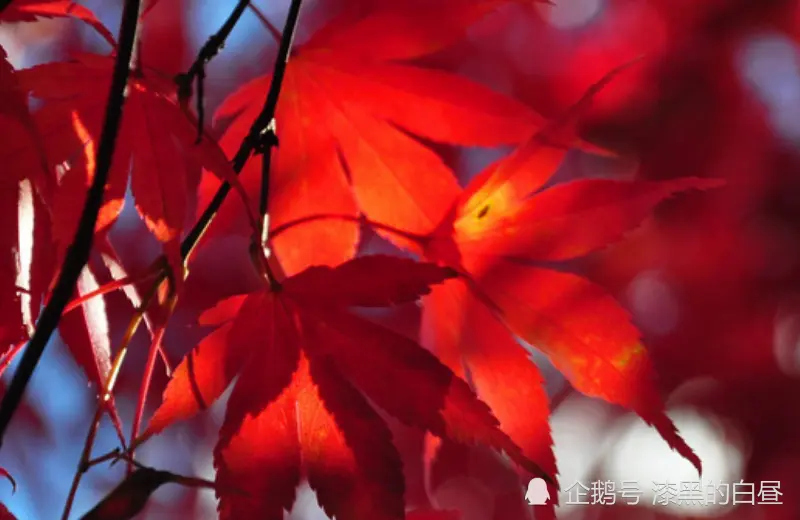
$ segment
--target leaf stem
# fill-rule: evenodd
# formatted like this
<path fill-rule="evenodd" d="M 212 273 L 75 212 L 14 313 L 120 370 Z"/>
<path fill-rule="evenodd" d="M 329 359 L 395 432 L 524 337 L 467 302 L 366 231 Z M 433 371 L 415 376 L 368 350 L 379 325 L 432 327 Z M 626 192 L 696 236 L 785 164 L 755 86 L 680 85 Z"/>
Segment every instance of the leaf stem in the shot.
<path fill-rule="evenodd" d="M 118 374 L 127 355 L 129 345 L 150 304 L 157 294 L 159 286 L 167 277 L 164 271 L 150 288 L 147 294 L 143 297 L 141 305 L 137 308 L 126 329 L 117 352 L 108 384 L 99 398 L 91 425 L 85 441 L 80 461 L 73 478 L 73 483 L 66 502 L 62 520 L 67 520 L 76 493 L 83 475 L 94 465 L 90 457 L 103 411 L 111 397 L 111 393 Z M 125 450 L 124 436 L 120 440 Z"/>
<path fill-rule="evenodd" d="M 85 466 L 87 469 L 95 466 L 102 463 L 110 460 L 115 461 L 124 458 L 124 453 L 120 448 L 116 448 L 106 453 L 91 459 L 87 462 Z"/>
<path fill-rule="evenodd" d="M 100 209 L 119 131 L 126 94 L 126 89 L 138 37 L 141 0 L 125 0 L 120 27 L 120 42 L 113 73 L 103 126 L 95 160 L 96 167 L 94 177 L 88 192 L 77 230 L 72 243 L 67 250 L 61 270 L 50 298 L 40 316 L 36 328 L 5 395 L 0 403 L 0 449 L 7 428 L 23 397 L 24 392 L 47 345 L 75 288 L 78 279 L 90 256 L 96 223 Z"/>
<path fill-rule="evenodd" d="M 166 306 L 166 314 L 165 319 L 154 332 L 140 386 L 136 410 L 132 426 L 130 439 L 132 443 L 138 436 L 149 390 L 159 353 L 163 352 L 162 343 L 167 324 L 167 321 L 173 312 L 177 301 L 177 294 L 174 290 L 174 287 L 170 287 L 170 292 Z M 129 453 L 131 458 L 134 456 L 134 447 L 132 444 Z M 142 318 L 144 315 L 144 309 L 142 309 Z M 133 468 L 129 464 L 129 470 Z"/>

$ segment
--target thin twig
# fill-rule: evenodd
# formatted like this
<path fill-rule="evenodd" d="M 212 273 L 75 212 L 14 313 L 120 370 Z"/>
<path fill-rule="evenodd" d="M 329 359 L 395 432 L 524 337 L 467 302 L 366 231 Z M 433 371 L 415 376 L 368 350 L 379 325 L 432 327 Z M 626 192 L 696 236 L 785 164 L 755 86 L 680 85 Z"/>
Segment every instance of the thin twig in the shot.
<path fill-rule="evenodd" d="M 7 428 L 22 399 L 28 383 L 32 376 L 50 338 L 57 327 L 64 309 L 72 296 L 78 279 L 89 258 L 92 246 L 95 227 L 101 205 L 119 131 L 126 94 L 126 89 L 138 37 L 139 20 L 141 0 L 126 0 L 120 26 L 120 42 L 113 73 L 103 126 L 95 159 L 95 172 L 72 244 L 68 248 L 59 276 L 48 302 L 41 314 L 32 337 L 0 405 L 0 449 Z"/>
<path fill-rule="evenodd" d="M 201 142 L 205 119 L 204 96 L 205 67 L 220 51 L 250 2 L 246 0 L 238 0 L 237 4 L 218 32 L 210 36 L 187 71 L 176 76 L 175 81 L 178 86 L 178 97 L 184 103 L 192 96 L 192 84 L 197 79 L 197 89 L 196 106 L 198 118 L 198 130 L 197 143 Z"/>
<path fill-rule="evenodd" d="M 0 13 L 1 13 L 10 5 L 13 0 L 0 0 Z"/>
<path fill-rule="evenodd" d="M 62 516 L 62 520 L 68 520 L 70 512 L 80 484 L 82 477 L 88 470 L 91 466 L 91 453 L 98 430 L 100 421 L 106 406 L 110 402 L 113 390 L 119 374 L 121 367 L 126 355 L 127 350 L 120 350 L 116 356 L 107 381 L 99 398 L 92 422 L 88 431 L 79 463 L 73 478 L 72 484 L 65 504 Z"/>
<path fill-rule="evenodd" d="M 256 6 L 251 3 L 248 6 L 255 15 L 259 20 L 264 28 L 271 34 L 276 43 L 281 41 L 281 34 L 262 11 Z"/>
<path fill-rule="evenodd" d="M 104 454 L 89 460 L 85 466 L 88 469 L 102 463 L 110 460 L 115 462 L 119 459 L 125 457 L 125 452 L 118 447 Z"/>
<path fill-rule="evenodd" d="M 114 377 L 109 379 L 109 385 L 98 401 L 94 417 L 85 441 L 80 461 L 73 477 L 73 484 L 65 506 L 63 520 L 66 520 L 73 501 L 83 475 L 94 465 L 90 458 L 103 410 L 111 397 L 111 391 L 122 364 L 126 358 L 130 343 L 150 304 L 158 293 L 158 289 L 166 278 L 164 273 L 150 288 L 143 298 L 141 305 L 137 308 L 126 329 L 117 352 L 112 373 Z M 125 450 L 124 436 L 121 441 Z"/>

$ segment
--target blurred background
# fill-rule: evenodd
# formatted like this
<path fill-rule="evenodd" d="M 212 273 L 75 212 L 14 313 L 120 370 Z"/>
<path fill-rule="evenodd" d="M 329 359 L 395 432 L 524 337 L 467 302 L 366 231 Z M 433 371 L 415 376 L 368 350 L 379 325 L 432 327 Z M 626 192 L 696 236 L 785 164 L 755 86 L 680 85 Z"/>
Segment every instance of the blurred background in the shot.
<path fill-rule="evenodd" d="M 729 185 L 713 192 L 685 195 L 661 205 L 653 219 L 623 242 L 575 262 L 572 268 L 608 288 L 632 314 L 654 359 L 671 416 L 704 465 L 703 484 L 780 482 L 781 505 L 654 505 L 654 483 L 696 481 L 696 472 L 636 416 L 573 392 L 545 358 L 531 351 L 545 374 L 553 401 L 552 426 L 564 504 L 573 483 L 636 481 L 643 493 L 637 505 L 562 505 L 557 516 L 564 520 L 718 518 L 734 520 L 795 520 L 800 517 L 800 420 L 795 399 L 800 397 L 800 2 L 791 0 L 557 0 L 551 5 L 511 1 L 473 27 L 462 42 L 424 60 L 424 64 L 457 72 L 521 100 L 549 118 L 558 115 L 610 69 L 642 55 L 645 59 L 602 91 L 583 125 L 584 138 L 619 152 L 617 160 L 573 152 L 553 181 L 590 177 L 661 179 L 688 176 L 725 178 Z M 0 482 L 0 501 L 21 519 L 59 518 L 94 409 L 94 392 L 58 337 L 29 386 L 25 408 L 15 420 L 3 450 L 3 466 L 17 478 L 18 492 Z M 214 300 L 243 290 L 251 279 L 245 237 L 228 237 L 212 242 L 199 253 L 182 302 L 166 333 L 165 345 L 175 363 L 204 334 L 195 317 Z M 462 510 L 463 520 L 515 520 L 524 518 L 510 473 L 479 449 L 453 453 L 454 463 L 439 469 L 431 502 L 442 507 Z M 142 62 L 171 75 L 186 69 L 198 50 L 229 13 L 235 1 L 161 0 L 148 17 L 143 37 Z M 241 83 L 271 71 L 275 42 L 252 11 L 248 11 L 208 70 L 206 105 L 210 112 Z M 91 29 L 71 20 L 0 25 L 0 41 L 17 69 L 66 57 L 76 51 L 108 52 L 107 46 Z M 213 480 L 212 452 L 225 400 L 206 414 L 171 428 L 139 451 L 141 463 Z M 155 493 L 142 518 L 216 518 L 214 492 L 166 486 Z M 110 236 L 130 272 L 145 266 L 161 252 L 129 204 Z M 149 340 L 141 329 L 118 387 L 117 405 L 127 422 L 132 417 Z M 73 509 L 75 516 L 87 511 L 121 479 L 123 468 L 100 466 L 87 473 Z M 130 314 L 130 303 L 119 293 L 95 302 L 90 314 L 116 346 Z M 421 437 L 397 426 L 397 438 L 406 459 L 410 504 L 426 504 L 419 460 Z M 508 150 L 438 149 L 464 181 Z M 308 1 L 297 42 L 301 42 L 346 0 Z M 288 519 L 325 520 L 312 492 L 304 489 Z M 108 27 L 117 31 L 121 2 L 83 0 Z M 288 0 L 252 2 L 275 26 L 282 27 Z M 378 318 L 411 331 L 418 323 L 418 310 L 412 306 Z M 116 447 L 114 430 L 104 421 L 94 453 L 100 454 Z M 370 252 L 391 250 L 378 236 L 367 236 L 362 248 Z M 159 372 L 152 386 L 149 414 L 157 403 L 166 378 Z M 1 378 L 6 386 L 14 365 Z M 387 0 L 356 0 L 367 5 Z"/>

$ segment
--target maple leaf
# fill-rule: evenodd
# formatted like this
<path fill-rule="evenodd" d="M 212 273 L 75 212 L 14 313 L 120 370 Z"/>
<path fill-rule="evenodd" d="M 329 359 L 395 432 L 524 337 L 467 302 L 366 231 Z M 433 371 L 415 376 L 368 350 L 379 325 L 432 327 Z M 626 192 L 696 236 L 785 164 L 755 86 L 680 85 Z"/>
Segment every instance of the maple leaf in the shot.
<path fill-rule="evenodd" d="M 521 141 L 543 120 L 525 105 L 451 73 L 400 63 L 435 52 L 462 35 L 468 26 L 493 7 L 493 3 L 465 2 L 425 7 L 425 17 L 406 5 L 357 15 L 347 13 L 333 20 L 296 49 L 288 65 L 276 115 L 276 129 L 280 142 L 271 164 L 269 203 L 272 229 L 314 214 L 325 213 L 356 217 L 360 208 L 379 221 L 389 223 L 403 222 L 408 231 L 427 232 L 444 216 L 443 200 L 451 200 L 458 192 L 457 181 L 439 156 L 410 135 L 442 143 L 490 146 Z M 275 248 L 289 275 L 313 264 L 335 265 L 353 256 L 358 240 L 358 224 L 342 220 L 306 223 L 276 237 Z M 245 84 L 220 106 L 215 118 L 233 118 L 219 144 L 232 155 L 257 115 L 271 79 L 267 75 Z M 236 200 L 224 204 L 212 229 L 217 232 L 229 229 L 241 211 Z M 261 172 L 259 156 L 248 162 L 240 177 L 249 193 L 257 193 Z M 201 183 L 200 204 L 211 197 L 219 183 L 208 177 Z"/>
<path fill-rule="evenodd" d="M 7 508 L 4 504 L 0 503 L 0 520 L 17 520 L 17 517 L 12 514 Z"/>
<path fill-rule="evenodd" d="M 117 47 L 115 40 L 111 33 L 96 17 L 91 10 L 73 1 L 61 0 L 14 0 L 0 15 L 0 22 L 27 22 L 34 21 L 38 18 L 72 18 L 83 21 L 89 25 L 113 47 Z"/>
<path fill-rule="evenodd" d="M 564 158 L 566 150 L 551 144 L 577 141 L 577 119 L 596 91 L 620 70 L 615 70 L 592 88 L 566 116 L 534 134 L 510 156 L 488 167 L 465 188 L 433 212 L 446 214 L 433 231 L 410 249 L 423 251 L 424 259 L 454 268 L 467 276 L 446 281 L 423 298 L 422 342 L 459 376 L 468 373 L 478 396 L 495 412 L 503 430 L 523 448 L 523 453 L 552 475 L 555 469 L 548 423 L 548 402 L 538 370 L 514 334 L 546 354 L 578 391 L 630 408 L 658 430 L 666 441 L 700 470 L 700 460 L 680 436 L 664 411 L 664 404 L 656 388 L 654 370 L 639 335 L 625 311 L 599 287 L 575 275 L 519 263 L 564 260 L 583 255 L 618 239 L 635 227 L 661 201 L 678 192 L 694 188 L 701 189 L 719 185 L 717 181 L 691 178 L 662 182 L 624 182 L 601 179 L 576 181 L 541 189 Z M 401 247 L 409 245 L 407 230 L 416 231 L 424 213 L 417 207 L 418 213 L 393 241 Z M 380 220 L 385 214 L 365 208 L 368 217 Z M 415 185 L 411 197 L 424 198 L 427 194 Z M 551 502 L 549 510 L 541 509 L 548 518 L 554 514 Z"/>
<path fill-rule="evenodd" d="M 403 478 L 400 459 L 386 424 L 371 406 L 375 405 L 406 424 L 466 443 L 483 443 L 504 452 L 529 471 L 543 474 L 498 427 L 489 409 L 475 397 L 467 384 L 412 340 L 348 312 L 350 306 L 373 306 L 412 301 L 454 274 L 451 270 L 396 257 L 359 257 L 334 268 L 316 265 L 286 279 L 278 292 L 261 290 L 227 299 L 201 317 L 201 323 L 222 325 L 203 340 L 180 364 L 165 390 L 163 402 L 151 420 L 143 438 L 159 432 L 176 420 L 187 418 L 211 404 L 239 376 L 231 394 L 215 454 L 221 517 L 280 519 L 295 499 L 295 488 L 305 476 L 328 515 L 343 520 L 404 519 Z M 363 286 L 362 268 L 381 281 L 371 288 Z M 237 487 L 249 494 L 245 498 L 222 491 Z"/>
<path fill-rule="evenodd" d="M 173 100 L 174 86 L 155 71 L 143 69 L 132 76 L 104 201 L 96 227 L 98 231 L 106 229 L 115 221 L 121 211 L 130 169 L 131 187 L 137 210 L 154 236 L 164 243 L 167 256 L 177 268 L 181 263 L 178 240 L 186 218 L 187 200 L 187 175 L 192 167 L 202 166 L 232 182 L 235 176 L 223 153 L 206 135 L 199 146 L 195 146 L 196 124 Z M 82 54 L 70 61 L 45 64 L 18 71 L 17 76 L 21 87 L 46 103 L 34 116 L 47 142 L 49 156 L 56 171 L 58 187 L 49 202 L 58 218 L 54 223 L 54 238 L 62 251 L 71 240 L 94 172 L 95 147 L 102 122 L 114 61 L 110 56 Z"/>
<path fill-rule="evenodd" d="M 461 516 L 459 512 L 448 510 L 438 510 L 427 509 L 423 510 L 417 510 L 409 512 L 405 520 L 460 520 Z"/>

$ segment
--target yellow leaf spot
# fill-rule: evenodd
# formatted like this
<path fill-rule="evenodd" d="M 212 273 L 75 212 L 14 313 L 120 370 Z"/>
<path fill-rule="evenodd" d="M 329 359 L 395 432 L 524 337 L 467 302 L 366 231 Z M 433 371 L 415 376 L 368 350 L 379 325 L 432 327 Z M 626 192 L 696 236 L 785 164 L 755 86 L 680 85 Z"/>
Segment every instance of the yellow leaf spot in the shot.
<path fill-rule="evenodd" d="M 497 188 L 489 195 L 482 191 L 478 191 L 468 200 L 454 224 L 454 228 L 458 236 L 465 237 L 472 237 L 479 235 L 496 226 L 499 221 L 513 213 L 518 205 L 518 198 L 511 185 L 507 183 Z"/>

